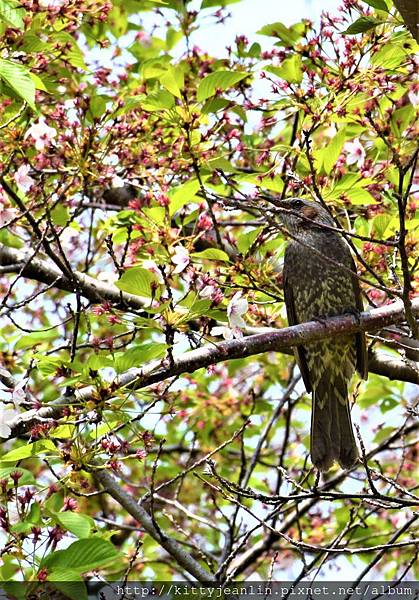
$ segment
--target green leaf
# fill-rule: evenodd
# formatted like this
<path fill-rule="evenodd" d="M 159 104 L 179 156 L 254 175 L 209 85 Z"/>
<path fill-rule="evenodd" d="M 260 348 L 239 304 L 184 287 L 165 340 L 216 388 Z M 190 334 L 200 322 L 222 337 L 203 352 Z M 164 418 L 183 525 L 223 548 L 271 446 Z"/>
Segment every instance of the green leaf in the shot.
<path fill-rule="evenodd" d="M 58 590 L 62 595 L 71 600 L 88 600 L 88 596 L 85 583 L 80 575 L 76 571 L 69 569 L 63 568 L 61 569 L 55 569 L 48 574 L 47 579 L 51 583 L 52 587 Z"/>
<path fill-rule="evenodd" d="M 17 29 L 24 29 L 24 23 L 23 18 L 26 14 L 26 12 L 20 5 L 20 3 L 14 0 L 0 0 L 0 20 L 6 23 L 10 26 Z"/>
<path fill-rule="evenodd" d="M 35 85 L 30 75 L 29 70 L 21 65 L 8 60 L 0 59 L 0 78 L 34 110 L 36 110 L 35 103 Z"/>
<path fill-rule="evenodd" d="M 63 228 L 67 223 L 69 219 L 69 215 L 68 208 L 62 204 L 58 204 L 51 212 L 51 219 L 54 225 L 57 225 Z"/>
<path fill-rule="evenodd" d="M 173 49 L 177 44 L 184 36 L 184 35 L 181 29 L 176 29 L 170 26 L 167 30 L 166 35 L 166 49 L 169 51 Z"/>
<path fill-rule="evenodd" d="M 65 511 L 54 515 L 57 522 L 65 529 L 69 531 L 79 538 L 88 538 L 94 525 L 93 519 L 87 515 L 69 511 Z"/>
<path fill-rule="evenodd" d="M 386 0 L 363 0 L 365 3 L 374 8 L 378 10 L 382 10 L 386 12 L 388 12 L 388 7 L 385 1 Z"/>
<path fill-rule="evenodd" d="M 40 52 L 46 51 L 49 47 L 48 43 L 41 40 L 39 36 L 32 31 L 28 31 L 23 35 L 21 42 L 21 49 L 27 53 Z"/>
<path fill-rule="evenodd" d="M 202 113 L 206 114 L 211 113 L 215 113 L 227 107 L 231 103 L 227 99 L 218 97 L 213 97 L 206 101 L 202 108 Z"/>
<path fill-rule="evenodd" d="M 146 111 L 151 112 L 161 110 L 166 110 L 170 109 L 174 106 L 175 102 L 173 94 L 166 90 L 161 90 L 154 93 L 150 94 L 145 97 L 141 103 L 142 108 Z"/>
<path fill-rule="evenodd" d="M 237 247 L 240 253 L 244 255 L 246 254 L 260 233 L 262 228 L 256 228 L 251 231 L 243 234 L 238 238 L 237 243 Z"/>
<path fill-rule="evenodd" d="M 38 89 L 44 91 L 48 93 L 49 93 L 47 88 L 43 81 L 39 76 L 34 73 L 30 72 L 29 74 L 37 90 Z"/>
<path fill-rule="evenodd" d="M 170 202 L 169 207 L 169 211 L 171 216 L 177 212 L 182 207 L 190 202 L 193 202 L 196 198 L 196 194 L 200 188 L 200 184 L 197 179 L 193 179 L 181 185 L 170 190 L 169 194 Z"/>
<path fill-rule="evenodd" d="M 63 58 L 69 62 L 73 66 L 80 69 L 86 70 L 87 68 L 84 59 L 83 53 L 77 44 L 74 37 L 66 31 L 62 31 L 57 33 L 52 36 L 51 41 L 58 43 L 64 47 L 63 54 Z"/>
<path fill-rule="evenodd" d="M 105 540 L 98 538 L 89 538 L 76 541 L 66 549 L 58 551 L 48 555 L 41 563 L 41 567 L 45 566 L 50 571 L 58 571 L 58 569 L 72 570 L 79 574 L 110 564 L 119 556 L 117 551 L 111 543 Z"/>
<path fill-rule="evenodd" d="M 353 35 L 365 32 L 373 28 L 382 23 L 383 22 L 372 17 L 361 17 L 353 23 L 344 31 L 341 33 L 344 35 L 346 34 Z"/>
<path fill-rule="evenodd" d="M 284 60 L 280 67 L 271 66 L 265 67 L 265 71 L 271 72 L 290 83 L 300 83 L 303 77 L 301 57 L 297 54 L 294 55 Z"/>
<path fill-rule="evenodd" d="M 380 238 L 383 237 L 387 229 L 391 219 L 390 215 L 386 214 L 378 214 L 373 220 L 372 227 L 376 234 L 376 236 Z"/>
<path fill-rule="evenodd" d="M 199 259 L 204 259 L 222 261 L 228 262 L 230 259 L 226 252 L 215 248 L 208 248 L 206 250 L 192 254 L 193 257 Z"/>
<path fill-rule="evenodd" d="M 380 429 L 375 436 L 373 440 L 375 444 L 379 444 L 390 437 L 393 432 L 394 432 L 395 428 L 393 427 L 387 426 L 389 427 L 381 427 Z"/>
<path fill-rule="evenodd" d="M 340 154 L 344 144 L 345 140 L 345 129 L 341 129 L 332 139 L 325 149 L 325 153 L 323 159 L 323 167 L 327 175 L 329 175 L 337 160 Z"/>
<path fill-rule="evenodd" d="M 356 205 L 370 204 L 372 203 L 376 205 L 377 201 L 372 195 L 369 191 L 363 188 L 353 188 L 345 191 L 345 195 L 349 197 L 351 204 Z"/>
<path fill-rule="evenodd" d="M 104 95 L 95 95 L 91 97 L 89 105 L 89 112 L 93 118 L 98 118 L 102 117 L 106 110 L 107 104 L 109 101 L 109 97 Z"/>
<path fill-rule="evenodd" d="M 197 100 L 200 102 L 216 94 L 217 90 L 221 90 L 223 91 L 235 85 L 235 84 L 249 76 L 249 73 L 244 72 L 224 71 L 218 71 L 207 76 L 201 81 L 198 87 L 197 96 Z"/>
<path fill-rule="evenodd" d="M 57 331 L 51 330 L 47 331 L 36 332 L 22 336 L 18 340 L 14 347 L 15 350 L 30 348 L 46 342 L 50 342 L 57 338 Z"/>
<path fill-rule="evenodd" d="M 180 99 L 182 98 L 181 90 L 183 89 L 184 85 L 184 75 L 182 69 L 179 67 L 170 67 L 160 78 L 160 83 L 172 94 L 176 97 Z"/>
<path fill-rule="evenodd" d="M 391 41 L 383 46 L 371 57 L 371 64 L 382 67 L 386 69 L 394 69 L 398 67 L 406 60 L 406 56 L 409 54 L 409 50 L 404 48 L 402 44 L 396 43 L 395 41 Z"/>
<path fill-rule="evenodd" d="M 275 22 L 264 26 L 259 30 L 257 32 L 258 34 L 278 38 L 285 43 L 286 47 L 287 46 L 293 47 L 296 42 L 300 39 L 304 31 L 305 27 L 301 22 L 289 28 L 280 22 Z"/>
<path fill-rule="evenodd" d="M 39 440 L 31 444 L 27 444 L 18 448 L 12 450 L 1 457 L 0 465 L 10 462 L 16 462 L 23 459 L 31 457 L 38 457 L 40 454 L 51 453 L 58 455 L 57 449 L 54 443 L 50 440 L 44 439 L 46 440 Z"/>
<path fill-rule="evenodd" d="M 125 352 L 118 354 L 115 363 L 115 368 L 118 373 L 124 372 L 133 367 L 140 367 L 145 363 L 153 360 L 162 358 L 165 356 L 168 346 L 163 343 L 155 343 L 151 342 L 128 350 Z"/>
<path fill-rule="evenodd" d="M 134 267 L 127 270 L 115 284 L 121 290 L 138 296 L 142 296 L 150 299 L 152 295 L 151 283 L 156 281 L 154 275 L 145 269 L 140 267 Z"/>

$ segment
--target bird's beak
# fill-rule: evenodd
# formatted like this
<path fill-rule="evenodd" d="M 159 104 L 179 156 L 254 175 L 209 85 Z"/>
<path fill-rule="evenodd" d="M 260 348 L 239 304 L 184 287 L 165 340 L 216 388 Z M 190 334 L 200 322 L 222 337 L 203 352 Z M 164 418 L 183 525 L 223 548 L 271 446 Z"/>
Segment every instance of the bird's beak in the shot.
<path fill-rule="evenodd" d="M 275 202 L 275 206 L 281 210 L 290 210 L 290 205 L 289 201 L 283 200 L 279 200 Z"/>

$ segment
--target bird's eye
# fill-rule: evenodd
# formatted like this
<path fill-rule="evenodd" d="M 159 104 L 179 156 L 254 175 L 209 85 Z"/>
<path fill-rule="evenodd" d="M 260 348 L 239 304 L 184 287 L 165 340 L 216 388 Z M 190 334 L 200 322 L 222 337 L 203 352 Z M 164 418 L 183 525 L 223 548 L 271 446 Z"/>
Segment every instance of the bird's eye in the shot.
<path fill-rule="evenodd" d="M 303 206 L 303 202 L 300 200 L 295 200 L 292 204 L 292 208 L 295 209 L 299 209 Z"/>

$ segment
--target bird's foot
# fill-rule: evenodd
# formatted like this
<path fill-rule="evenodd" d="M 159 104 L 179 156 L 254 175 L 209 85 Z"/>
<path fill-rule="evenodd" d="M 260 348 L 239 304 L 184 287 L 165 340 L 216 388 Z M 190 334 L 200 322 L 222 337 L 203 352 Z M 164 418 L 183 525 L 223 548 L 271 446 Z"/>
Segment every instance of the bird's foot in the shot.
<path fill-rule="evenodd" d="M 313 319 L 312 320 L 321 324 L 324 326 L 328 325 L 327 324 L 327 318 L 325 317 L 313 317 Z"/>
<path fill-rule="evenodd" d="M 349 307 L 345 309 L 344 314 L 349 314 L 355 317 L 357 324 L 360 324 L 360 319 L 361 311 L 354 307 Z"/>

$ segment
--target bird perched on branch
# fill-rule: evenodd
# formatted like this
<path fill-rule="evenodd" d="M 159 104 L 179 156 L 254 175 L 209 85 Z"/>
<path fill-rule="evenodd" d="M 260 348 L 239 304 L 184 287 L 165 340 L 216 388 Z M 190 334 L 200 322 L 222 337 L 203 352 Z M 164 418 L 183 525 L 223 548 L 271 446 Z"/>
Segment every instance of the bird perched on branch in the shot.
<path fill-rule="evenodd" d="M 285 252 L 284 265 L 284 294 L 289 324 L 293 325 L 312 320 L 321 320 L 348 312 L 357 313 L 363 310 L 361 295 L 354 262 L 349 247 L 340 234 L 329 228 L 336 228 L 335 223 L 325 208 L 316 202 L 299 199 L 291 199 L 277 202 L 281 218 L 291 237 Z M 348 396 L 348 385 L 356 369 L 362 378 L 367 378 L 367 355 L 365 337 L 363 333 L 339 336 L 297 347 L 296 357 L 307 392 L 312 392 L 312 412 L 310 454 L 314 466 L 322 471 L 327 471 L 335 460 L 345 469 L 350 468 L 357 461 L 358 453 L 352 426 Z"/>

